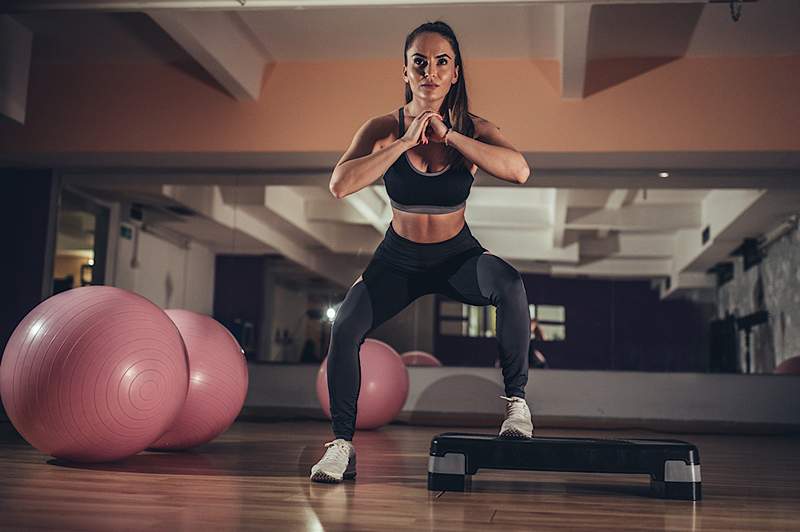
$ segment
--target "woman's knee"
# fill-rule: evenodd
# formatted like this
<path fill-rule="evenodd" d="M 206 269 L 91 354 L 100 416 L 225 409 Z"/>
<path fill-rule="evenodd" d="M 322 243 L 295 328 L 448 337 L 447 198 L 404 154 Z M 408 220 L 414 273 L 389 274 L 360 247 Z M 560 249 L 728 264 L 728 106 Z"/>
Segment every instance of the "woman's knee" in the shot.
<path fill-rule="evenodd" d="M 331 330 L 331 341 L 335 343 L 343 342 L 348 343 L 354 343 L 359 341 L 367 332 L 368 326 L 362 320 L 355 316 L 350 316 L 337 319 L 333 322 Z"/>
<path fill-rule="evenodd" d="M 368 332 L 372 324 L 372 311 L 369 294 L 363 281 L 358 281 L 350 290 L 339 308 L 332 324 L 331 333 L 331 350 L 333 354 L 352 351 L 352 348 L 360 342 Z"/>
<path fill-rule="evenodd" d="M 527 307 L 527 297 L 523 281 L 519 273 L 515 271 L 515 275 L 511 275 L 505 279 L 498 291 L 500 301 L 507 302 L 513 301 L 516 303 L 525 304 Z"/>
<path fill-rule="evenodd" d="M 485 254 L 480 258 L 478 275 L 482 285 L 485 284 L 491 287 L 491 292 L 501 299 L 525 294 L 524 284 L 521 275 L 516 269 L 503 259 L 494 255 L 489 254 Z"/>

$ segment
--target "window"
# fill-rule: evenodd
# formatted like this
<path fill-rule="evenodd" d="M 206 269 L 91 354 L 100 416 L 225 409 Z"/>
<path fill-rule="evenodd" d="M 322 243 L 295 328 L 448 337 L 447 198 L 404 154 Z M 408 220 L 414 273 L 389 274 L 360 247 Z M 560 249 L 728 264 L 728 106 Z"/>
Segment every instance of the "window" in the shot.
<path fill-rule="evenodd" d="M 479 307 L 441 299 L 439 303 L 439 334 L 449 336 L 482 337 L 496 337 L 496 307 L 492 306 Z M 566 337 L 566 311 L 564 306 L 552 305 L 541 305 L 529 304 L 530 319 L 537 319 L 541 331 L 546 341 L 564 341 Z"/>
<path fill-rule="evenodd" d="M 439 334 L 451 336 L 482 337 L 491 337 L 496 336 L 496 308 L 492 306 L 481 307 L 468 305 L 457 302 L 440 300 L 439 305 L 440 320 L 439 325 Z"/>
<path fill-rule="evenodd" d="M 529 310 L 531 319 L 536 319 L 545 341 L 562 341 L 566 340 L 566 311 L 564 306 L 552 305 L 541 305 L 529 304 Z"/>

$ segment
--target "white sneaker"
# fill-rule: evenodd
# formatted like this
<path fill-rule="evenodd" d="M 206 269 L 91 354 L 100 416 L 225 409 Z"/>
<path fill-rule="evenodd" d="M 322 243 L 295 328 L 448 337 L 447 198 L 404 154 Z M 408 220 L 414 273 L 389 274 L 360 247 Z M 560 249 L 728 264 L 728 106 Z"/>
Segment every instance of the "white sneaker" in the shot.
<path fill-rule="evenodd" d="M 520 439 L 528 439 L 533 437 L 533 425 L 529 408 L 525 399 L 517 397 L 513 397 L 499 396 L 507 401 L 506 408 L 506 418 L 502 425 L 499 436 L 503 438 Z"/>
<path fill-rule="evenodd" d="M 325 444 L 327 450 L 321 460 L 311 468 L 310 480 L 318 482 L 335 483 L 341 482 L 344 479 L 353 479 L 356 475 L 356 459 L 355 448 L 352 443 L 346 440 L 340 438 Z"/>

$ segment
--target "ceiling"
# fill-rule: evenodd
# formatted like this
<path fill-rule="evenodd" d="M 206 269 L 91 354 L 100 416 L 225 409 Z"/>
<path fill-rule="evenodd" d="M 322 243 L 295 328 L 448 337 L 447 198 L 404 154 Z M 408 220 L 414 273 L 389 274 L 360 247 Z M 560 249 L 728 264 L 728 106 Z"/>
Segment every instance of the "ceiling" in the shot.
<path fill-rule="evenodd" d="M 464 57 L 478 59 L 504 59 L 526 57 L 538 59 L 559 59 L 557 3 L 527 2 L 508 3 L 497 2 L 484 5 L 395 6 L 319 7 L 226 11 L 241 22 L 270 61 L 316 61 L 352 59 L 402 58 L 401 47 L 407 28 L 414 27 L 421 20 L 445 20 L 461 35 L 470 36 L 461 43 Z M 743 5 L 741 20 L 732 22 L 727 3 L 680 3 L 596 4 L 591 11 L 588 32 L 588 59 L 626 57 L 726 57 L 800 55 L 800 3 L 795 0 L 760 0 Z M 65 3 L 30 1 L 16 4 L 29 11 L 16 14 L 15 18 L 35 33 L 36 61 L 65 62 L 170 62 L 188 59 L 190 55 L 144 12 L 95 11 L 98 5 L 109 9 L 115 2 L 82 2 L 80 11 L 31 11 Z M 136 2 L 145 11 L 152 2 Z"/>
<path fill-rule="evenodd" d="M 206 50 L 233 38 L 249 44 L 255 69 L 269 62 L 399 58 L 406 30 L 424 20 L 446 19 L 464 38 L 462 53 L 474 59 L 528 58 L 556 60 L 562 65 L 563 98 L 582 95 L 584 69 L 590 60 L 629 57 L 726 57 L 800 55 L 800 3 L 796 0 L 763 0 L 743 4 L 741 20 L 733 22 L 727 3 L 679 2 L 584 2 L 506 2 L 374 5 L 369 2 L 332 2 L 323 8 L 301 0 L 266 9 L 251 1 L 246 9 L 209 9 L 223 2 L 123 2 L 110 0 L 77 2 L 35 1 L 8 3 L 15 18 L 34 33 L 34 63 L 156 63 L 197 62 L 239 101 L 253 96 L 244 77 L 236 79 L 234 67 L 205 64 Z M 726 258 L 744 239 L 766 234 L 799 209 L 800 197 L 797 153 L 764 153 L 725 154 L 537 154 L 532 182 L 523 188 L 508 188 L 479 174 L 468 204 L 466 219 L 482 245 L 524 271 L 562 275 L 659 281 L 663 296 L 714 285 L 707 270 Z M 380 183 L 338 201 L 329 194 L 327 184 L 334 159 L 331 154 L 305 155 L 300 163 L 289 154 L 266 154 L 226 160 L 213 154 L 166 154 L 151 163 L 135 154 L 40 155 L 36 161 L 65 168 L 67 182 L 108 198 L 149 205 L 150 223 L 201 241 L 216 251 L 271 254 L 284 259 L 283 274 L 294 283 L 324 289 L 326 282 L 339 288 L 350 286 L 382 237 L 392 214 L 384 188 Z M 202 28 L 209 41 L 199 44 L 186 37 L 186 28 Z M 673 174 L 667 180 L 656 176 L 665 167 Z M 703 231 L 711 227 L 709 242 L 704 242 Z M 597 188 L 599 174 L 605 188 Z"/>

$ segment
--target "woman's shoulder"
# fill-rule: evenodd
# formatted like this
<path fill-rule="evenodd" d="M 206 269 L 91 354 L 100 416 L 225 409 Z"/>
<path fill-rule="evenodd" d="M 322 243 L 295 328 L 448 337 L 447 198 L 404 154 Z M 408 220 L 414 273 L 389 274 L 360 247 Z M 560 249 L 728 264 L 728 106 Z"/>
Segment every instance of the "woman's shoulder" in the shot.
<path fill-rule="evenodd" d="M 473 113 L 469 111 L 468 115 L 472 121 L 476 129 L 485 127 L 492 124 L 488 119 Z"/>
<path fill-rule="evenodd" d="M 396 109 L 394 112 L 383 114 L 370 116 L 370 117 L 366 119 L 362 127 L 372 129 L 370 130 L 377 131 L 387 130 L 394 126 L 395 130 L 398 125 L 398 113 Z"/>
<path fill-rule="evenodd" d="M 370 123 L 372 128 L 376 133 L 376 137 L 375 150 L 381 149 L 386 144 L 393 142 L 397 139 L 399 131 L 399 114 L 397 109 L 388 113 L 371 117 L 368 122 Z"/>
<path fill-rule="evenodd" d="M 474 128 L 474 134 L 475 138 L 479 138 L 484 137 L 486 132 L 491 129 L 501 129 L 488 119 L 474 114 L 470 112 L 469 115 L 473 122 Z"/>

